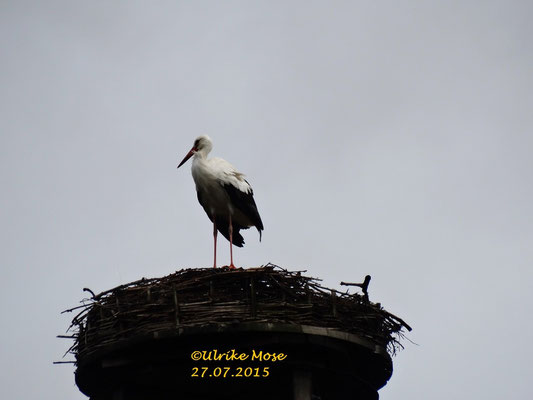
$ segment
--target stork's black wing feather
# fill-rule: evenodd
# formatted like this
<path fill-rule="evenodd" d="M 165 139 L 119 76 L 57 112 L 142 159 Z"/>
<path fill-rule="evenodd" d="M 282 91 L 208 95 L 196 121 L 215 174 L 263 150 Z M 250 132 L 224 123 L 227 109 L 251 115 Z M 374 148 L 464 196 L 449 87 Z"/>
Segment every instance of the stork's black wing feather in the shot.
<path fill-rule="evenodd" d="M 200 191 L 197 191 L 197 197 L 199 202 L 202 206 L 207 215 L 211 221 L 216 223 L 216 227 L 219 232 L 229 241 L 229 219 L 221 216 L 216 216 L 214 222 L 213 217 L 208 210 L 207 205 L 204 201 Z M 239 232 L 240 229 L 247 229 L 247 227 L 243 227 L 237 224 L 232 221 L 233 228 L 232 241 L 235 246 L 239 247 L 243 247 L 244 243 L 244 238 Z"/>
<path fill-rule="evenodd" d="M 233 228 L 232 239 L 232 244 L 238 247 L 243 247 L 244 243 L 244 237 L 239 233 L 240 229 L 247 229 L 247 227 L 243 227 L 232 222 Z M 230 240 L 229 235 L 229 220 L 221 217 L 216 216 L 216 225 L 217 229 L 228 241 Z"/>
<path fill-rule="evenodd" d="M 240 190 L 231 184 L 225 184 L 223 186 L 230 198 L 234 207 L 238 209 L 245 215 L 249 218 L 252 223 L 252 225 L 256 227 L 261 237 L 262 230 L 264 229 L 263 224 L 258 211 L 255 201 L 253 197 L 253 191 L 250 186 L 250 191 L 247 193 Z M 241 229 L 248 227 L 240 227 Z M 247 181 L 245 182 L 249 185 Z"/>

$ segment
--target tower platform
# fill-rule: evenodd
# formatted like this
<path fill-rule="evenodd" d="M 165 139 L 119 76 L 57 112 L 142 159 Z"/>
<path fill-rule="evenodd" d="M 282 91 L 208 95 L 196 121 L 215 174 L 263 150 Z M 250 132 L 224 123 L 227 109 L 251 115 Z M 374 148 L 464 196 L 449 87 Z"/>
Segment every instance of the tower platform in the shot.
<path fill-rule="evenodd" d="M 78 314 L 73 321 L 74 343 L 70 350 L 76 359 L 76 382 L 80 390 L 92 400 L 193 399 L 272 399 L 303 400 L 378 399 L 378 390 L 385 385 L 392 374 L 391 354 L 399 348 L 403 329 L 410 329 L 401 319 L 387 312 L 364 296 L 336 291 L 321 286 L 316 279 L 269 264 L 259 268 L 230 270 L 226 269 L 185 269 L 162 278 L 142 279 L 95 295 L 77 308 Z"/>

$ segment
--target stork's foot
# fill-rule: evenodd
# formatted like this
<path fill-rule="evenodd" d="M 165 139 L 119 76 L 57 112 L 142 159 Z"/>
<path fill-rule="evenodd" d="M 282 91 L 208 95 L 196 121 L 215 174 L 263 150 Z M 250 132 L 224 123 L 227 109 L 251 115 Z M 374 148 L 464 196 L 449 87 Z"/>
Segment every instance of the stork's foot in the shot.
<path fill-rule="evenodd" d="M 222 268 L 234 270 L 235 269 L 237 269 L 237 267 L 236 267 L 232 264 L 228 265 L 226 265 L 222 267 Z"/>

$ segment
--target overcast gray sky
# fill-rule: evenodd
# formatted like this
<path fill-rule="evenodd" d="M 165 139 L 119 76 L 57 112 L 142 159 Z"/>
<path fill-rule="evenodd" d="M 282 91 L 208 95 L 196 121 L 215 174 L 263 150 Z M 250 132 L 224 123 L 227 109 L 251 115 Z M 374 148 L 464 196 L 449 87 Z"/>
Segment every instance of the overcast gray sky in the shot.
<path fill-rule="evenodd" d="M 290 269 L 306 269 L 330 287 L 371 274 L 370 296 L 415 327 L 409 337 L 415 342 L 394 358 L 395 373 L 381 393 L 381 399 L 531 399 L 533 222 L 533 102 L 532 3 L 527 1 L 73 1 L 5 1 L 0 2 L 0 188 L 1 264 L 0 397 L 7 399 L 83 399 L 74 384 L 72 365 L 53 366 L 70 344 L 54 337 L 64 332 L 72 316 L 59 313 L 84 297 L 83 286 L 99 291 L 143 277 L 163 276 L 181 268 L 212 265 L 212 227 L 197 201 L 189 168 L 175 169 L 197 135 L 209 134 L 215 143 L 212 155 L 224 157 L 248 176 L 265 226 L 262 244 L 255 230 L 244 231 L 246 246 L 234 252 L 236 264 L 247 267 L 272 262 Z M 229 263 L 228 243 L 220 238 L 218 260 Z"/>

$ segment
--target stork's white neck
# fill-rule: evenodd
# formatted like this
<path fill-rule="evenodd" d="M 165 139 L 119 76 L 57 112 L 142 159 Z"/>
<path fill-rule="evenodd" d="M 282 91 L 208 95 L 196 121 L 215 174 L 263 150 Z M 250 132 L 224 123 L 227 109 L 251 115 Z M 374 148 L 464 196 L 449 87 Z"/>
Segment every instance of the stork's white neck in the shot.
<path fill-rule="evenodd" d="M 211 149 L 209 148 L 203 148 L 199 150 L 197 150 L 194 154 L 194 160 L 206 160 L 209 153 Z"/>

